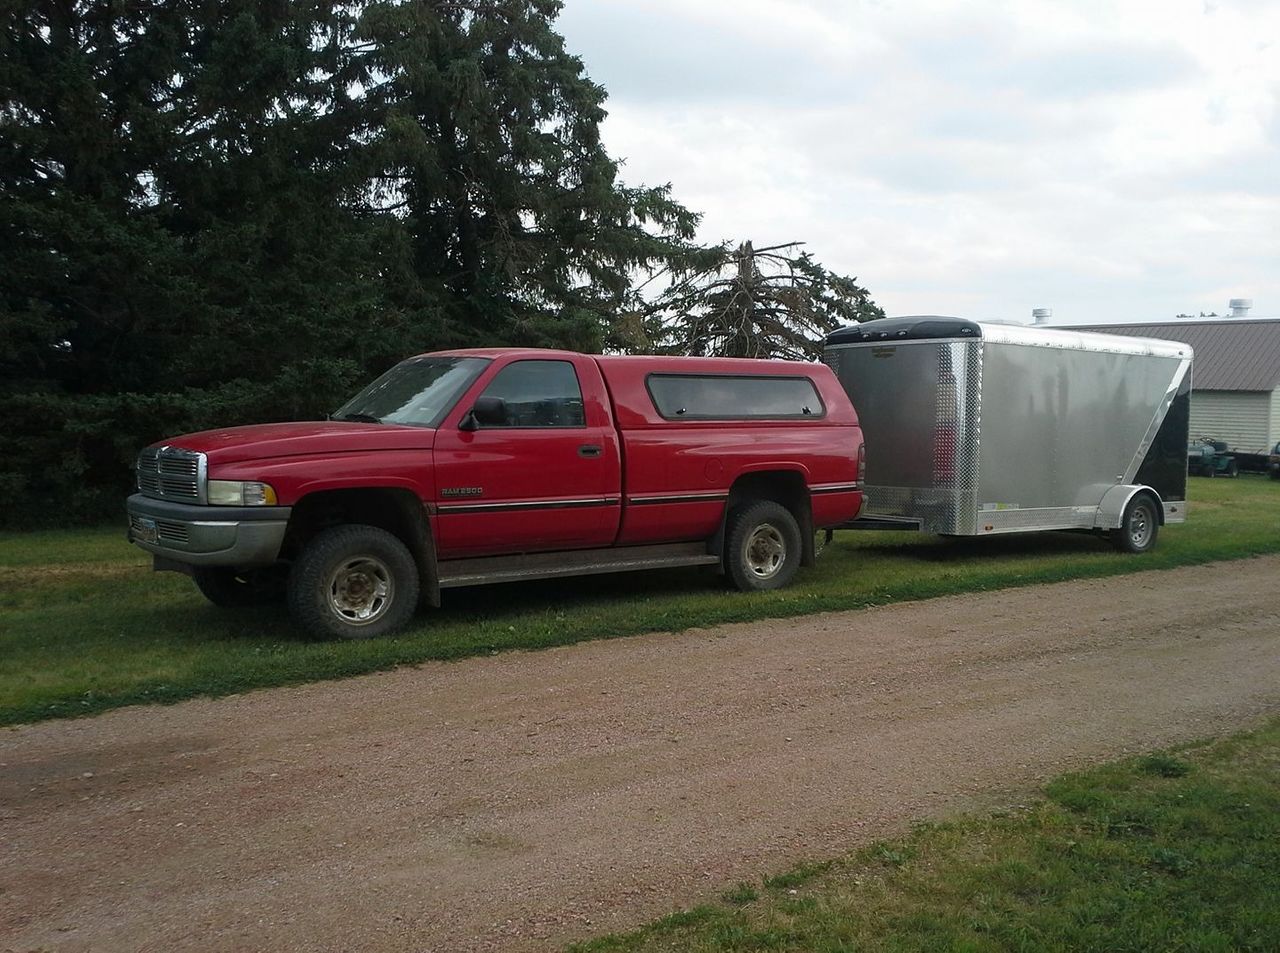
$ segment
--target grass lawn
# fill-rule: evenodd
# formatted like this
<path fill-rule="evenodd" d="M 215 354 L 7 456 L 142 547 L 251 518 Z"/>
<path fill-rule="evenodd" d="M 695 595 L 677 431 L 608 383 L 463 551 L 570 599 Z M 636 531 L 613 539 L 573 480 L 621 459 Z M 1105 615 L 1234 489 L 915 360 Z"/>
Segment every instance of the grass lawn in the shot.
<path fill-rule="evenodd" d="M 802 867 L 760 883 L 743 883 L 724 893 L 721 902 L 672 915 L 632 934 L 604 938 L 570 948 L 580 953 L 626 953 L 753 951 L 855 951 L 1034 951 L 1051 950 L 1142 951 L 1272 951 L 1280 949 L 1280 724 L 1256 732 L 1065 776 L 1047 785 L 1045 799 L 1025 809 L 991 817 L 922 826 L 903 840 L 877 844 L 840 860 Z"/>
<path fill-rule="evenodd" d="M 1280 552 L 1280 482 L 1248 477 L 1235 480 L 1192 479 L 1190 522 L 1164 528 L 1155 551 L 1140 558 L 1121 554 L 1090 535 L 1060 533 L 973 540 L 949 540 L 916 534 L 845 532 L 789 590 L 749 595 L 730 591 L 712 571 L 675 570 L 446 591 L 443 610 L 421 614 L 415 626 L 397 638 L 359 642 L 317 641 L 293 630 L 282 610 L 219 610 L 204 601 L 186 577 L 149 572 L 149 557 L 123 541 L 123 527 L 0 535 L 0 725 L 85 714 L 133 703 L 173 701 L 197 695 L 221 695 L 259 687 L 340 677 L 410 663 L 721 623 L 862 607 L 947 594 L 1129 572 Z"/>

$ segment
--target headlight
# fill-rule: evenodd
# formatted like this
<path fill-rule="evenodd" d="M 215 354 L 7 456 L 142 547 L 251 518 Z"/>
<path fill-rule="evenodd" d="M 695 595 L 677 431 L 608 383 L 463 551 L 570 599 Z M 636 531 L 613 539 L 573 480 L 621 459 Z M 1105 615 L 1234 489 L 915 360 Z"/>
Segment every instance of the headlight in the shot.
<path fill-rule="evenodd" d="M 208 503 L 214 505 L 235 505 L 239 506 L 274 505 L 278 502 L 274 489 L 268 484 L 257 482 L 210 480 L 208 484 Z"/>

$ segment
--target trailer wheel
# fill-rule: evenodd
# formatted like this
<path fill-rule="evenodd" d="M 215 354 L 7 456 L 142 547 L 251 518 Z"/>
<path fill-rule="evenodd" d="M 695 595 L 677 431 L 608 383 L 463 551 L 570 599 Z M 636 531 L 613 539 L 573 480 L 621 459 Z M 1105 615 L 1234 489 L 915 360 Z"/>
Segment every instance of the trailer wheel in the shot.
<path fill-rule="evenodd" d="M 1237 460 L 1233 459 L 1229 461 L 1226 471 L 1226 476 L 1232 478 L 1239 476 L 1239 469 Z"/>
<path fill-rule="evenodd" d="M 195 567 L 192 572 L 193 581 L 208 601 L 222 608 L 241 608 L 262 606 L 282 601 L 284 597 L 284 578 L 282 570 L 276 567 L 262 569 L 240 570 L 229 567 Z"/>
<path fill-rule="evenodd" d="M 794 516 L 782 505 L 770 500 L 758 500 L 743 506 L 731 515 L 726 540 L 725 557 L 726 569 L 736 588 L 743 591 L 763 591 L 782 588 L 791 582 L 799 568 L 802 554 L 801 534 Z"/>
<path fill-rule="evenodd" d="M 1158 535 L 1159 521 L 1155 500 L 1148 493 L 1139 493 L 1127 505 L 1119 528 L 1111 531 L 1111 538 L 1115 546 L 1121 551 L 1136 554 L 1148 552 L 1154 547 Z"/>
<path fill-rule="evenodd" d="M 346 525 L 326 529 L 311 539 L 295 563 L 289 577 L 288 594 L 289 608 L 297 623 L 308 631 L 341 638 L 362 639 L 387 635 L 404 626 L 411 618 L 418 602 L 420 583 L 416 565 L 410 551 L 397 537 L 383 529 L 366 525 Z"/>

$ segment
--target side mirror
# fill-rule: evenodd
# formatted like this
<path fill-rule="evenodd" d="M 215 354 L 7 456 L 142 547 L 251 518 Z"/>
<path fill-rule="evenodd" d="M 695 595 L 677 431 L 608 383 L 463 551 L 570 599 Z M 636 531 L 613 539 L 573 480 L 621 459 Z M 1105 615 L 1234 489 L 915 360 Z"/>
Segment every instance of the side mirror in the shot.
<path fill-rule="evenodd" d="M 467 412 L 458 424 L 458 430 L 466 432 L 472 432 L 479 429 L 479 423 L 473 410 Z"/>
<path fill-rule="evenodd" d="M 475 429 L 481 426 L 501 426 L 506 424 L 508 420 L 505 402 L 501 397 L 483 396 L 477 399 L 473 409 L 463 418 L 462 425 L 473 424 L 471 428 L 463 427 L 463 429 Z"/>

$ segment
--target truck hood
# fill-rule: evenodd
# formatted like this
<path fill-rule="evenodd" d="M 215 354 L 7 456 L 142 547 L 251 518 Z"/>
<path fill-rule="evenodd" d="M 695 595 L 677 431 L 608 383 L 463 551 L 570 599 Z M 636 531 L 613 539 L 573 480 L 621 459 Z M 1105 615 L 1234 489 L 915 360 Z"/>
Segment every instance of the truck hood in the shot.
<path fill-rule="evenodd" d="M 309 455 L 336 454 L 385 450 L 429 450 L 433 447 L 435 431 L 430 428 L 338 421 L 317 421 L 242 426 L 187 434 L 157 442 L 156 446 L 171 446 L 206 453 L 210 465 L 261 459 Z"/>

